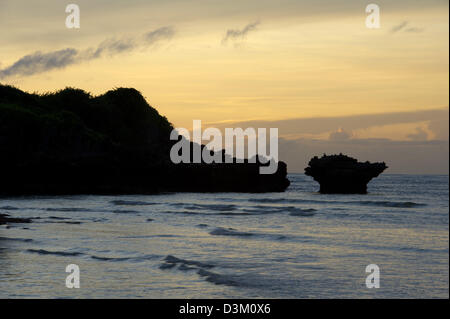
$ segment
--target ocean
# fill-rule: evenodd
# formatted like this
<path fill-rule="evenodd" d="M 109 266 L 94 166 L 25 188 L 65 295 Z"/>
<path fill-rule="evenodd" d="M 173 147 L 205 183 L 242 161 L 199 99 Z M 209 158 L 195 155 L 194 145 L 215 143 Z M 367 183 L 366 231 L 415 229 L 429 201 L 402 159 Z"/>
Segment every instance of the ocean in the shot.
<path fill-rule="evenodd" d="M 322 195 L 318 193 L 318 184 L 304 174 L 288 174 L 292 185 L 283 193 L 248 194 L 242 193 L 184 193 L 130 196 L 77 196 L 0 198 L 0 212 L 16 217 L 34 217 L 33 223 L 0 226 L 0 298 L 449 298 L 449 177 L 445 175 L 406 175 L 384 174 L 370 182 L 367 195 Z M 78 265 L 80 273 L 80 288 L 66 288 L 66 267 L 70 264 Z M 379 288 L 368 288 L 366 266 L 376 264 L 379 270 Z"/>

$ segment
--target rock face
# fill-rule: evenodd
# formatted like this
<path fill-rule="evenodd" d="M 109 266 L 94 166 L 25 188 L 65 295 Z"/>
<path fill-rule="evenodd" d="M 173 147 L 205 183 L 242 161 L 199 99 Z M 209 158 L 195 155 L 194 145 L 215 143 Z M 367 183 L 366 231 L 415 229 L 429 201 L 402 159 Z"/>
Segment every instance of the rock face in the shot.
<path fill-rule="evenodd" d="M 278 171 L 271 175 L 259 175 L 259 163 L 223 164 L 173 164 L 170 158 L 170 150 L 177 141 L 169 140 L 173 125 L 155 109 L 151 107 L 137 90 L 129 88 L 119 88 L 95 97 L 79 89 L 67 88 L 58 92 L 41 95 L 29 94 L 11 86 L 0 85 L 0 195 L 55 194 L 147 194 L 170 191 L 179 192 L 262 192 L 283 191 L 289 186 L 285 163 L 279 162 Z"/>
<path fill-rule="evenodd" d="M 305 174 L 314 178 L 320 185 L 320 193 L 329 194 L 335 193 L 339 194 L 363 194 L 367 193 L 367 184 L 371 179 L 380 175 L 387 167 L 385 163 L 379 163 L 359 162 L 355 159 L 341 154 L 328 156 L 324 154 L 321 158 L 315 157 L 310 160 L 309 165 L 305 170 Z"/>

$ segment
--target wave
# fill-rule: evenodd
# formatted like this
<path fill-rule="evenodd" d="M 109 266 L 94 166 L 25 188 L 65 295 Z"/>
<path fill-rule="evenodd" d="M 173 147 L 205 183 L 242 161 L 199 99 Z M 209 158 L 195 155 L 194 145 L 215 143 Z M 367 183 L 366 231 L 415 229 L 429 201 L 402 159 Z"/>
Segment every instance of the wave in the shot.
<path fill-rule="evenodd" d="M 90 221 L 95 222 L 105 222 L 109 220 L 106 218 L 90 218 L 86 219 L 82 218 L 81 219 Z"/>
<path fill-rule="evenodd" d="M 288 239 L 291 240 L 302 239 L 300 240 L 304 241 L 304 239 L 297 236 L 294 237 L 290 235 L 279 234 L 273 233 L 266 233 L 246 232 L 235 230 L 237 229 L 229 228 L 218 227 L 208 233 L 211 235 L 216 236 L 226 236 L 257 239 L 264 239 L 274 241 L 283 241 Z"/>
<path fill-rule="evenodd" d="M 51 221 L 48 220 L 40 223 L 52 223 L 67 224 L 71 224 L 78 225 L 83 223 L 79 221 L 72 221 L 71 218 L 59 217 L 55 216 L 51 216 L 47 218 L 51 220 Z"/>
<path fill-rule="evenodd" d="M 447 248 L 442 249 L 428 248 L 407 247 L 406 247 L 405 247 L 396 248 L 400 251 L 403 251 L 419 253 L 438 253 L 449 254 L 449 249 Z"/>
<path fill-rule="evenodd" d="M 256 205 L 258 206 L 253 206 L 249 208 L 243 208 L 242 210 L 245 212 L 251 213 L 253 215 L 257 215 L 270 214 L 283 212 L 283 208 L 281 207 L 266 206 L 260 205 Z M 288 207 L 286 207 L 286 210 L 290 208 Z"/>
<path fill-rule="evenodd" d="M 121 236 L 116 238 L 121 239 L 138 239 L 155 238 L 171 238 L 180 237 L 184 237 L 184 236 L 169 234 L 160 234 L 158 235 L 151 235 L 133 236 Z"/>
<path fill-rule="evenodd" d="M 206 209 L 210 210 L 223 211 L 231 211 L 236 209 L 236 205 L 230 204 L 198 204 L 192 203 L 188 204 L 182 203 L 174 203 L 170 205 L 177 206 L 182 206 L 187 209 L 201 210 Z"/>
<path fill-rule="evenodd" d="M 377 206 L 395 208 L 407 208 L 422 207 L 427 205 L 423 203 L 408 202 L 384 201 L 346 201 L 324 200 L 313 200 L 295 199 L 273 198 L 261 198 L 259 199 L 249 199 L 248 201 L 252 202 L 263 203 L 283 203 L 320 204 L 328 204 L 326 205 L 335 204 L 354 205 Z"/>
<path fill-rule="evenodd" d="M 4 237 L 0 237 L 0 241 L 13 241 L 28 242 L 32 242 L 33 240 L 34 239 L 22 238 L 12 238 Z"/>
<path fill-rule="evenodd" d="M 139 262 L 153 259 L 160 258 L 160 255 L 146 255 L 142 256 L 124 257 L 117 257 L 101 256 L 91 255 L 90 258 L 100 261 L 108 261 L 112 262 L 129 261 Z M 50 251 L 42 249 L 27 249 L 27 252 L 36 253 L 42 255 L 51 255 L 67 257 L 70 256 L 82 256 L 87 254 L 80 252 L 57 251 Z"/>
<path fill-rule="evenodd" d="M 49 251 L 42 249 L 27 249 L 28 252 L 35 253 L 42 255 L 47 255 L 66 256 L 79 256 L 84 254 L 80 252 L 73 252 L 55 251 Z"/>
<path fill-rule="evenodd" d="M 357 203 L 360 203 L 361 205 L 378 206 L 386 207 L 403 208 L 407 208 L 422 207 L 427 205 L 422 203 L 408 202 L 401 202 L 381 201 L 361 201 Z"/>
<path fill-rule="evenodd" d="M 230 275 L 226 275 L 220 274 L 205 270 L 206 269 L 199 269 L 197 272 L 199 276 L 204 277 L 206 281 L 210 282 L 217 285 L 236 286 L 241 286 L 243 285 L 241 280 L 240 279 Z"/>
<path fill-rule="evenodd" d="M 291 213 L 292 216 L 311 216 L 315 215 L 316 209 L 311 208 L 305 209 L 300 208 L 292 206 L 267 206 L 260 205 L 256 206 L 245 208 L 235 211 L 229 211 L 207 212 L 198 211 L 192 210 L 181 210 L 165 211 L 164 213 L 168 214 L 191 215 L 214 216 L 244 216 L 261 215 L 281 213 Z M 193 209 L 193 207 L 185 207 L 189 208 Z"/>
<path fill-rule="evenodd" d="M 164 263 L 158 268 L 163 269 L 168 269 L 176 267 L 178 265 L 180 270 L 188 270 L 193 269 L 204 268 L 209 269 L 215 267 L 215 265 L 207 263 L 191 260 L 181 259 L 171 255 L 169 255 L 164 258 Z M 196 266 L 194 267 L 188 267 L 190 266 Z"/>
<path fill-rule="evenodd" d="M 226 228 L 218 227 L 213 230 L 209 233 L 210 235 L 219 236 L 224 236 L 249 237 L 253 237 L 268 238 L 272 240 L 283 240 L 288 239 L 288 236 L 280 234 L 257 233 L 254 233 L 238 231 L 232 228 Z"/>
<path fill-rule="evenodd" d="M 249 213 L 243 212 L 220 212 L 212 213 L 195 211 L 191 211 L 185 210 L 187 211 L 166 211 L 163 213 L 171 214 L 190 215 L 194 215 L 213 216 L 219 215 L 224 216 L 235 216 L 250 215 Z"/>
<path fill-rule="evenodd" d="M 121 200 L 114 200 L 109 202 L 111 203 L 118 206 L 145 206 L 152 205 L 156 205 L 159 203 L 140 201 Z"/>
<path fill-rule="evenodd" d="M 291 217 L 292 216 L 303 217 L 307 217 L 314 216 L 316 211 L 315 209 L 303 209 L 303 210 L 295 212 L 290 212 Z"/>
<path fill-rule="evenodd" d="M 71 207 L 69 208 L 48 208 L 44 209 L 47 211 L 56 212 L 92 212 L 93 210 L 85 208 L 79 208 Z"/>
<path fill-rule="evenodd" d="M 283 198 L 259 198 L 261 199 L 255 198 L 253 198 L 248 200 L 249 202 L 266 203 L 282 203 L 293 202 L 297 202 L 296 200 L 292 200 Z"/>
<path fill-rule="evenodd" d="M 213 215 L 230 216 L 244 216 L 253 215 L 248 212 L 222 212 L 218 213 L 211 214 Z"/>
<path fill-rule="evenodd" d="M 96 256 L 92 255 L 91 258 L 96 260 L 103 261 L 117 261 L 115 262 L 122 261 L 126 261 L 130 259 L 131 258 L 125 257 L 106 257 Z"/>
<path fill-rule="evenodd" d="M 60 224 L 77 225 L 81 225 L 82 223 L 83 222 L 75 221 L 49 221 L 45 222 L 41 222 L 41 223 L 52 224 Z"/>
<path fill-rule="evenodd" d="M 159 258 L 162 256 L 154 255 L 149 255 L 130 257 L 113 257 L 99 256 L 94 255 L 90 256 L 92 259 L 100 261 L 117 262 L 129 261 L 136 262 L 141 262 L 153 259 Z"/>
<path fill-rule="evenodd" d="M 312 208 L 304 209 L 298 207 L 290 206 L 267 206 L 259 205 L 257 206 L 253 206 L 251 209 L 247 208 L 243 209 L 243 211 L 251 213 L 253 215 L 258 215 L 271 214 L 288 212 L 293 216 L 313 216 L 317 210 Z"/>
<path fill-rule="evenodd" d="M 211 215 L 207 213 L 206 213 L 190 211 L 164 211 L 163 213 L 168 214 L 172 214 L 189 215 Z"/>
<path fill-rule="evenodd" d="M 19 208 L 11 206 L 2 206 L 4 207 L 0 207 L 1 210 L 19 210 Z"/>
<path fill-rule="evenodd" d="M 208 282 L 218 285 L 237 286 L 242 286 L 242 278 L 238 278 L 237 276 L 220 274 L 215 272 L 210 271 L 210 269 L 216 267 L 215 265 L 208 263 L 201 262 L 192 260 L 181 259 L 171 255 L 169 255 L 164 258 L 164 263 L 160 265 L 159 269 L 166 270 L 176 268 L 181 271 L 196 271 L 199 276 L 204 278 Z"/>
<path fill-rule="evenodd" d="M 113 210 L 112 213 L 117 214 L 139 214 L 139 212 L 134 210 Z"/>
<path fill-rule="evenodd" d="M 225 236 L 233 236 L 244 237 L 253 236 L 256 234 L 245 232 L 236 231 L 235 229 L 231 228 L 227 228 L 227 229 L 220 227 L 219 227 L 208 233 L 212 235 Z"/>

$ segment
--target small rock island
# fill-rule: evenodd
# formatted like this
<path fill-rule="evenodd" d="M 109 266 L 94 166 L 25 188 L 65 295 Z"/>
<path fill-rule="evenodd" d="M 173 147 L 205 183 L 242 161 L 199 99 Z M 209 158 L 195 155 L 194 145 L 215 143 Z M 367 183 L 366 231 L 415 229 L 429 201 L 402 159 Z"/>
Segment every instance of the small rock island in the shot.
<path fill-rule="evenodd" d="M 380 175 L 387 167 L 384 162 L 380 163 L 360 162 L 356 159 L 342 154 L 328 156 L 324 154 L 321 158 L 315 157 L 311 159 L 308 165 L 305 169 L 305 174 L 314 178 L 320 185 L 320 193 L 327 194 L 367 194 L 367 185 L 371 179 Z"/>

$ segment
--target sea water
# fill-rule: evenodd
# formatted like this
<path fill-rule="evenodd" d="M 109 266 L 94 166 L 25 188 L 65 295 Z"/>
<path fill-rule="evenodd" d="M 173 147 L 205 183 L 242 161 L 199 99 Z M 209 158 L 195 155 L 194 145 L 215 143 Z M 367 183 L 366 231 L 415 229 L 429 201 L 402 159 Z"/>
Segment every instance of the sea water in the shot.
<path fill-rule="evenodd" d="M 0 198 L 0 212 L 16 217 L 33 217 L 33 223 L 0 226 L 0 298 L 449 298 L 449 180 L 447 175 L 400 175 L 384 174 L 370 183 L 368 195 L 324 195 L 317 193 L 318 184 L 303 174 L 290 174 L 291 185 L 285 193 L 248 194 L 242 193 L 183 193 L 152 195 L 102 196 L 86 195 L 76 196 Z M 78 265 L 80 273 L 80 288 L 66 288 L 66 267 L 70 264 Z M 380 287 L 368 289 L 366 267 L 371 264 L 378 265 Z"/>

